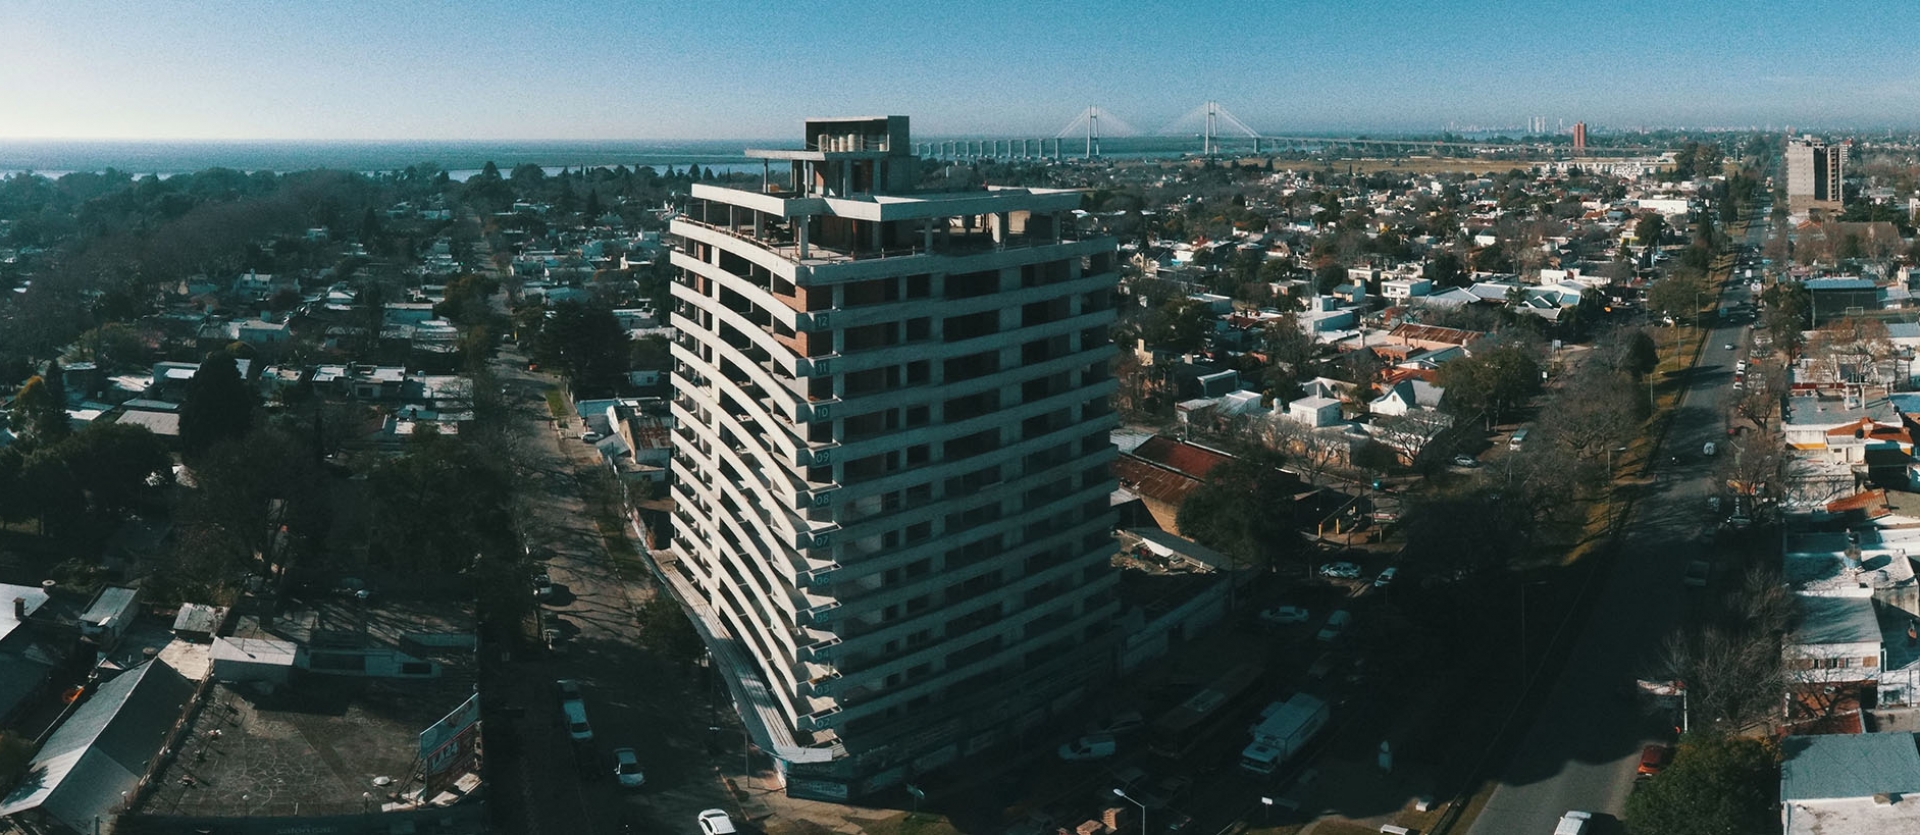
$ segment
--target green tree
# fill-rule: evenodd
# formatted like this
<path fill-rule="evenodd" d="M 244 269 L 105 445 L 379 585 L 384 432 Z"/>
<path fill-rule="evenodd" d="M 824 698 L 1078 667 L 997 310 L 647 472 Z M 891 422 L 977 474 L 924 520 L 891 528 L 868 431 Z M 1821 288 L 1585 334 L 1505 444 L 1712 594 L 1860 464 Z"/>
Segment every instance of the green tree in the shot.
<path fill-rule="evenodd" d="M 631 342 L 630 357 L 630 367 L 636 370 L 649 370 L 664 371 L 672 368 L 672 359 L 670 353 L 670 341 L 660 336 L 644 336 Z"/>
<path fill-rule="evenodd" d="M 1635 328 L 1630 331 L 1615 336 L 1610 345 L 1610 363 L 1615 369 L 1627 372 L 1637 379 L 1643 379 L 1657 368 L 1659 359 L 1657 345 L 1652 336 L 1645 329 Z"/>
<path fill-rule="evenodd" d="M 384 461 L 369 473 L 371 539 L 381 560 L 396 567 L 449 573 L 468 568 L 476 557 L 497 552 L 514 541 L 508 514 L 509 480 L 497 458 L 461 437 L 427 433 L 415 435 L 401 455 Z"/>
<path fill-rule="evenodd" d="M 151 356 L 147 340 L 136 326 L 120 322 L 111 322 L 82 333 L 77 339 L 77 345 L 81 356 L 94 362 L 104 371 L 146 366 Z"/>
<path fill-rule="evenodd" d="M 86 496 L 91 510 L 105 516 L 118 516 L 133 508 L 150 489 L 150 480 L 170 479 L 172 460 L 163 442 L 143 426 L 128 424 L 95 422 L 51 449 L 51 453 L 62 459 Z"/>
<path fill-rule="evenodd" d="M 1660 214 L 1653 212 L 1642 213 L 1636 223 L 1634 235 L 1635 240 L 1643 247 L 1657 247 L 1666 233 L 1667 227 L 1664 219 Z"/>
<path fill-rule="evenodd" d="M 1691 734 L 1681 740 L 1672 763 L 1640 789 L 1628 796 L 1624 820 L 1632 835 L 1742 835 L 1778 829 L 1779 769 L 1774 748 L 1765 740 L 1722 735 Z M 1789 752 L 1807 744 L 1804 738 L 1789 737 L 1785 742 Z"/>
<path fill-rule="evenodd" d="M 1348 275 L 1345 267 L 1339 263 L 1330 261 L 1319 266 L 1315 271 L 1315 290 L 1322 295 L 1329 293 L 1337 287 L 1347 282 Z"/>
<path fill-rule="evenodd" d="M 1236 565 L 1264 567 L 1273 571 L 1281 561 L 1303 550 L 1303 543 L 1288 510 L 1300 485 L 1297 479 L 1279 469 L 1282 459 L 1277 453 L 1260 450 L 1215 466 L 1208 474 L 1207 480 L 1189 494 L 1176 513 L 1179 533 L 1233 558 Z"/>
<path fill-rule="evenodd" d="M 1266 353 L 1269 366 L 1266 382 L 1269 389 L 1283 389 L 1275 395 L 1290 395 L 1294 385 L 1312 376 L 1313 362 L 1320 352 L 1320 345 L 1305 329 L 1296 315 L 1289 313 L 1267 324 L 1261 334 L 1261 346 Z"/>
<path fill-rule="evenodd" d="M 1652 284 L 1647 290 L 1647 303 L 1650 310 L 1663 312 L 1679 318 L 1692 319 L 1698 314 L 1704 303 L 1713 299 L 1715 295 L 1711 285 L 1703 274 L 1687 270 L 1675 270 Z"/>
<path fill-rule="evenodd" d="M 576 388 L 607 390 L 617 386 L 627 370 L 628 336 L 609 308 L 562 301 L 542 321 L 533 346 L 535 358 L 541 363 L 566 375 Z"/>
<path fill-rule="evenodd" d="M 1504 501 L 1504 496 L 1489 489 L 1430 495 L 1410 505 L 1405 520 L 1409 562 L 1417 561 L 1431 577 L 1448 582 L 1469 581 L 1480 576 L 1503 571 L 1529 553 L 1538 525 L 1520 502 Z M 1460 523 L 1470 519 L 1472 524 Z"/>
<path fill-rule="evenodd" d="M 180 410 L 181 446 L 189 456 L 203 452 L 219 442 L 244 437 L 252 425 L 257 398 L 242 380 L 235 357 L 224 351 L 210 352 L 188 382 L 185 401 Z"/>
<path fill-rule="evenodd" d="M 1772 285 L 1763 290 L 1760 298 L 1767 308 L 1764 315 L 1763 322 L 1771 337 L 1775 347 L 1790 354 L 1798 349 L 1801 343 L 1803 331 L 1811 326 L 1811 294 L 1802 282 L 1781 282 Z"/>
<path fill-rule="evenodd" d="M 20 477 L 20 490 L 30 512 L 38 519 L 41 531 L 44 535 L 61 536 L 76 532 L 83 520 L 86 509 L 86 495 L 64 458 L 53 449 L 42 448 L 27 456 Z"/>
<path fill-rule="evenodd" d="M 1199 350 L 1204 344 L 1212 319 L 1210 312 L 1203 303 L 1182 297 L 1176 297 L 1149 312 L 1142 320 L 1141 334 L 1149 346 L 1179 353 L 1184 353 Z"/>
<path fill-rule="evenodd" d="M 666 659 L 682 665 L 691 665 L 705 652 L 705 646 L 681 607 L 669 595 L 659 594 L 640 606 L 637 614 L 641 633 L 647 645 Z"/>
<path fill-rule="evenodd" d="M 204 585 L 218 585 L 244 570 L 279 576 L 327 537 L 333 517 L 327 480 L 308 436 L 272 424 L 254 429 L 241 438 L 219 441 L 191 463 L 192 489 L 185 491 L 176 519 L 182 531 L 176 550 L 184 566 Z"/>
<path fill-rule="evenodd" d="M 1441 366 L 1438 373 L 1440 386 L 1447 390 L 1441 407 L 1460 420 L 1480 419 L 1490 425 L 1504 421 L 1512 412 L 1541 390 L 1541 369 L 1534 349 L 1526 345 L 1507 342 L 1482 350 L 1474 356 L 1455 360 Z"/>
<path fill-rule="evenodd" d="M 37 748 L 31 740 L 11 731 L 0 730 L 0 785 L 11 785 L 25 773 Z"/>
<path fill-rule="evenodd" d="M 57 359 L 48 361 L 41 375 L 45 384 L 49 397 L 56 403 L 61 405 L 63 409 L 69 398 L 69 393 L 65 385 L 64 372 Z"/>
<path fill-rule="evenodd" d="M 9 412 L 10 424 L 14 432 L 31 448 L 39 448 L 53 444 L 65 438 L 71 431 L 63 402 L 56 397 L 53 390 L 42 377 L 36 375 L 29 378 L 16 395 Z"/>
<path fill-rule="evenodd" d="M 1458 254 L 1451 250 L 1442 250 L 1432 256 L 1423 268 L 1423 276 L 1429 280 L 1438 288 L 1447 288 L 1464 286 L 1470 283 L 1470 277 L 1465 263 Z"/>

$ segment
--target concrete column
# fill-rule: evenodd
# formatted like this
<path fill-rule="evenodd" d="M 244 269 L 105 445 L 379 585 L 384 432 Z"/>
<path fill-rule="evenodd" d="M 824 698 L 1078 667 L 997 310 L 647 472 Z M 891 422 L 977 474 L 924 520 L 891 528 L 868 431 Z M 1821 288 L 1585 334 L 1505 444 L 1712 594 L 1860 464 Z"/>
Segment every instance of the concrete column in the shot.
<path fill-rule="evenodd" d="M 763 167 L 762 190 L 763 194 L 768 193 L 768 188 L 770 181 L 770 160 L 763 159 Z"/>
<path fill-rule="evenodd" d="M 809 234 L 810 216 L 802 215 L 795 218 L 797 253 L 798 259 L 803 260 L 809 257 Z"/>
<path fill-rule="evenodd" d="M 922 219 L 922 244 L 923 252 L 927 253 L 931 253 L 933 242 L 933 222 L 931 218 Z"/>
<path fill-rule="evenodd" d="M 1007 234 L 1007 218 L 1004 212 L 988 215 L 992 238 L 996 245 L 1004 244 Z"/>

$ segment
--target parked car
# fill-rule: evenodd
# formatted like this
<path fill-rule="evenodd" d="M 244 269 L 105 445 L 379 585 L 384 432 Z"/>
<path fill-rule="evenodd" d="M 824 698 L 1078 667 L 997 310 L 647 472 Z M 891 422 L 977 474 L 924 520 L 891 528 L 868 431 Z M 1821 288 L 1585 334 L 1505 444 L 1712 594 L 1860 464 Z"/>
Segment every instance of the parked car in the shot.
<path fill-rule="evenodd" d="M 636 752 L 631 748 L 618 748 L 613 752 L 614 762 L 614 773 L 620 786 L 627 788 L 637 788 L 643 785 L 645 780 L 644 775 L 639 764 Z"/>
<path fill-rule="evenodd" d="M 1310 617 L 1310 611 L 1303 607 L 1287 605 L 1266 608 L 1258 614 L 1258 619 L 1262 622 L 1273 625 L 1287 625 L 1305 623 Z"/>
<path fill-rule="evenodd" d="M 1358 579 L 1361 573 L 1361 569 L 1357 564 L 1342 561 L 1325 564 L 1319 568 L 1319 574 L 1324 577 L 1336 579 Z"/>
<path fill-rule="evenodd" d="M 1127 711 L 1116 714 L 1103 723 L 1100 733 L 1115 735 L 1129 733 L 1139 730 L 1145 726 L 1145 720 L 1143 715 L 1137 711 Z"/>
<path fill-rule="evenodd" d="M 1713 442 L 1709 441 L 1704 444 L 1702 448 L 1702 452 L 1703 456 L 1710 457 L 1714 456 L 1717 451 L 1717 445 Z"/>
<path fill-rule="evenodd" d="M 1584 835 L 1588 830 L 1588 825 L 1591 819 L 1591 813 L 1583 811 L 1568 811 L 1559 819 L 1552 835 Z"/>
<path fill-rule="evenodd" d="M 1397 574 L 1397 567 L 1388 567 L 1381 572 L 1376 578 L 1373 583 L 1374 588 L 1384 588 L 1391 584 L 1392 581 Z"/>
<path fill-rule="evenodd" d="M 1069 743 L 1063 743 L 1057 750 L 1059 758 L 1066 761 L 1081 761 L 1101 759 L 1111 756 L 1117 752 L 1117 741 L 1112 734 L 1094 734 L 1081 737 Z"/>
<path fill-rule="evenodd" d="M 544 573 L 533 575 L 532 581 L 533 593 L 536 599 L 545 601 L 552 598 L 555 593 L 555 587 L 549 575 Z"/>
<path fill-rule="evenodd" d="M 1660 744 L 1649 744 L 1643 748 L 1642 754 L 1637 770 L 1637 775 L 1648 776 L 1656 775 L 1670 762 L 1673 752 L 1671 747 Z"/>
<path fill-rule="evenodd" d="M 593 732 L 587 717 L 581 689 L 577 681 L 569 679 L 556 680 L 556 687 L 559 693 L 561 702 L 560 707 L 562 721 L 566 726 L 570 738 L 577 742 L 587 742 L 593 740 Z"/>
<path fill-rule="evenodd" d="M 733 835 L 737 831 L 726 812 L 719 809 L 708 809 L 699 813 L 697 819 L 702 835 Z"/>
<path fill-rule="evenodd" d="M 1349 611 L 1342 609 L 1334 612 L 1326 623 L 1316 636 L 1317 640 L 1324 642 L 1332 642 L 1341 637 L 1351 621 L 1352 616 Z"/>
<path fill-rule="evenodd" d="M 1476 458 L 1472 456 L 1462 454 L 1454 456 L 1452 460 L 1452 464 L 1458 467 L 1471 469 L 1481 466 L 1481 462 Z"/>
<path fill-rule="evenodd" d="M 1685 570 L 1684 584 L 1691 587 L 1705 587 L 1708 583 L 1711 567 L 1710 563 L 1702 560 L 1695 560 L 1688 563 Z"/>
<path fill-rule="evenodd" d="M 1176 802 L 1183 798 L 1193 783 L 1193 778 L 1182 775 L 1176 775 L 1164 778 L 1154 785 L 1153 793 L 1171 802 Z"/>

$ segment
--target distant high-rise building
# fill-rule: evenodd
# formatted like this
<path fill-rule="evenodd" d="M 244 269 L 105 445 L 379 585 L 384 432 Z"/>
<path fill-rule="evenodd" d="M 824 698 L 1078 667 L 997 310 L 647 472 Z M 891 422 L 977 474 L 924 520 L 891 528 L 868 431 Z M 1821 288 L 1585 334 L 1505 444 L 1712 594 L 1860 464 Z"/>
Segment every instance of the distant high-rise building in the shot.
<path fill-rule="evenodd" d="M 683 245 L 673 254 L 674 521 L 668 575 L 693 612 L 757 747 L 770 754 L 793 796 L 835 800 L 870 795 L 961 757 L 1006 749 L 1042 725 L 1077 726 L 1076 703 L 1111 673 L 1118 606 L 1111 507 L 1112 411 L 1117 240 L 1073 228 L 1082 196 L 1074 190 L 1005 188 L 923 191 L 905 116 L 807 119 L 803 149 L 746 151 L 769 166 L 761 184 L 741 187 L 697 183 L 670 230 Z"/>
<path fill-rule="evenodd" d="M 1845 144 L 1830 144 L 1809 135 L 1796 139 L 1789 139 L 1785 152 L 1787 168 L 1787 194 L 1790 211 L 1813 209 L 1838 210 L 1843 206 L 1843 184 L 1845 164 L 1848 150 Z"/>
<path fill-rule="evenodd" d="M 1572 153 L 1577 156 L 1584 155 L 1586 149 L 1587 129 L 1586 124 L 1582 121 L 1574 124 L 1572 131 Z"/>

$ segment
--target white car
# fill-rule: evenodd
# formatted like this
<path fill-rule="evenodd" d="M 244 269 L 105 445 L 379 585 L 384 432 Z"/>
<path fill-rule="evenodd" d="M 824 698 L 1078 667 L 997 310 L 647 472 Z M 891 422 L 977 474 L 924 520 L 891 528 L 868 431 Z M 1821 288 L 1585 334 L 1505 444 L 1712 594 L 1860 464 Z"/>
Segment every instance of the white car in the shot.
<path fill-rule="evenodd" d="M 614 772 L 620 786 L 628 788 L 638 788 L 644 784 L 645 778 L 638 761 L 636 752 L 631 748 L 618 748 L 613 753 L 615 767 Z"/>
<path fill-rule="evenodd" d="M 1263 622 L 1274 625 L 1287 625 L 1303 623 L 1310 619 L 1310 611 L 1303 607 L 1286 605 L 1271 607 L 1260 612 L 1258 618 Z"/>
<path fill-rule="evenodd" d="M 1361 573 L 1360 566 L 1350 562 L 1334 562 L 1322 565 L 1319 569 L 1319 574 L 1324 577 L 1339 579 L 1358 579 Z"/>
<path fill-rule="evenodd" d="M 1588 825 L 1591 819 L 1591 812 L 1577 811 L 1567 811 L 1559 820 L 1552 835 L 1584 835 L 1588 830 Z"/>
<path fill-rule="evenodd" d="M 708 809 L 699 813 L 698 822 L 703 835 L 733 835 L 737 831 L 725 811 L 718 809 Z"/>
<path fill-rule="evenodd" d="M 1397 567 L 1388 567 L 1381 572 L 1372 583 L 1375 588 L 1384 588 L 1391 584 L 1397 573 Z"/>

